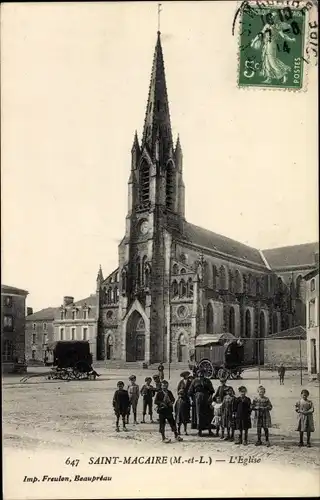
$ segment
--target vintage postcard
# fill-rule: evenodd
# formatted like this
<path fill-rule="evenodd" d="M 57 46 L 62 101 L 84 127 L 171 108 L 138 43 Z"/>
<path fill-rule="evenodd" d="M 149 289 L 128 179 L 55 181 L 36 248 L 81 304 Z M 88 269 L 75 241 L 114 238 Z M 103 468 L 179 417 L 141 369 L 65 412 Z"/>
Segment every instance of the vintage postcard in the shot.
<path fill-rule="evenodd" d="M 319 284 L 317 87 L 318 83 L 318 5 L 316 1 L 229 1 L 201 2 L 97 2 L 3 3 L 1 7 L 2 251 L 1 320 L 4 500 L 126 498 L 198 498 L 320 496 L 319 348 Z"/>

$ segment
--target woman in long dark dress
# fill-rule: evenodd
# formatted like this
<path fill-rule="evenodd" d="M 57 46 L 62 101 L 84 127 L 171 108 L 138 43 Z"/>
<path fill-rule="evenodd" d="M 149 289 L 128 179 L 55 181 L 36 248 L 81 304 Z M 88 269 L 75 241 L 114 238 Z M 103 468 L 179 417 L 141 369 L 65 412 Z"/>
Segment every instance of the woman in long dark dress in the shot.
<path fill-rule="evenodd" d="M 189 391 L 192 381 L 189 371 L 185 371 L 180 374 L 181 379 L 178 384 L 177 388 L 177 392 L 179 395 L 180 391 L 183 391 L 183 396 L 181 392 L 181 396 L 183 397 L 184 403 L 183 405 L 186 422 L 187 423 L 191 422 L 190 421 L 190 410 L 191 406 L 190 402 Z"/>
<path fill-rule="evenodd" d="M 203 370 L 199 370 L 198 375 L 192 382 L 188 394 L 193 399 L 192 428 L 198 428 L 198 436 L 202 436 L 202 430 L 208 430 L 210 435 L 212 435 L 211 424 L 213 416 L 212 410 L 210 406 L 211 398 L 214 393 L 214 389 L 210 380 L 204 376 Z"/>

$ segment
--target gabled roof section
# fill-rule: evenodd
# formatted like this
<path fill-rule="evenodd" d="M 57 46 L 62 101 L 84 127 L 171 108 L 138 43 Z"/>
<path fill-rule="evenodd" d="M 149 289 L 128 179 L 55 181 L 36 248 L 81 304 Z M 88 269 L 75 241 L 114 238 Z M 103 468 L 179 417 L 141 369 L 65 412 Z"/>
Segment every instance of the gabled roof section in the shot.
<path fill-rule="evenodd" d="M 303 280 L 308 281 L 315 277 L 315 276 L 319 275 L 319 267 L 317 267 L 317 268 L 311 271 L 304 276 L 303 275 Z"/>
<path fill-rule="evenodd" d="M 159 151 L 160 155 L 165 155 L 173 146 L 172 134 L 169 110 L 169 104 L 167 91 L 163 55 L 161 43 L 160 32 L 157 32 L 157 41 L 154 54 L 149 91 L 145 118 L 142 142 L 142 149 L 146 146 L 153 159 L 156 153 L 156 142 L 159 141 Z"/>
<path fill-rule="evenodd" d="M 259 250 L 256 249 L 226 237 L 187 222 L 184 223 L 184 234 L 187 241 L 208 249 L 214 250 L 233 257 L 257 264 L 261 265 L 265 267 L 265 263 L 260 254 Z"/>
<path fill-rule="evenodd" d="M 97 305 L 97 298 L 96 294 L 92 294 L 88 297 L 75 302 L 74 305 L 77 306 L 82 306 L 86 305 L 91 307 Z"/>
<path fill-rule="evenodd" d="M 301 338 L 302 340 L 306 339 L 306 329 L 301 326 L 297 326 L 292 328 L 272 334 L 268 336 L 268 339 L 275 339 L 279 338 L 280 339 L 284 338 L 293 339 L 297 339 Z"/>
<path fill-rule="evenodd" d="M 23 289 L 21 289 L 16 287 L 5 285 L 1 285 L 1 293 L 8 294 L 13 293 L 11 294 L 25 295 L 25 296 L 29 294 L 29 292 Z"/>
<path fill-rule="evenodd" d="M 45 320 L 49 321 L 52 320 L 53 322 L 55 314 L 59 311 L 59 307 L 53 308 L 55 307 L 49 307 L 41 310 L 30 315 L 26 316 L 26 321 L 38 321 Z"/>
<path fill-rule="evenodd" d="M 268 263 L 270 267 L 274 270 L 281 268 L 303 267 L 309 265 L 317 265 L 315 254 L 319 252 L 319 242 L 312 242 L 314 243 L 309 243 L 275 248 L 262 250 L 264 256 Z"/>

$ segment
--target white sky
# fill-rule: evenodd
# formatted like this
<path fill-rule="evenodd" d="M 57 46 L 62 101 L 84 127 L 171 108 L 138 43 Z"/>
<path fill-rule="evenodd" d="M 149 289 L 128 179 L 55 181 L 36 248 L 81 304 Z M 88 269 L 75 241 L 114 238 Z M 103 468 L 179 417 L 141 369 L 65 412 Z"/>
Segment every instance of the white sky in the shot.
<path fill-rule="evenodd" d="M 157 3 L 2 4 L 2 282 L 29 290 L 28 304 L 36 309 L 61 304 L 63 295 L 73 295 L 77 300 L 95 292 L 95 279 L 100 262 L 106 275 L 117 267 L 118 243 L 123 236 L 127 204 L 127 182 L 130 170 L 130 154 L 135 128 L 141 138 L 157 27 Z M 229 2 L 163 2 L 161 29 L 172 125 L 175 138 L 179 131 L 184 155 L 184 178 L 186 186 L 186 218 L 191 222 L 259 248 L 287 245 L 318 240 L 316 68 L 310 68 L 308 91 L 299 93 L 278 91 L 244 90 L 237 89 L 237 38 L 230 33 L 237 3 Z"/>

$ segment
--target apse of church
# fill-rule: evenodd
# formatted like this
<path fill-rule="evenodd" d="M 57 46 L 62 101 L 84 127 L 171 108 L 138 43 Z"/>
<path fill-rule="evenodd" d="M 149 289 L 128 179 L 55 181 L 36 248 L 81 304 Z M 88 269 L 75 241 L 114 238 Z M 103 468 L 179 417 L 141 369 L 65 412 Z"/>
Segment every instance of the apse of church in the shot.
<path fill-rule="evenodd" d="M 183 155 L 179 137 L 173 142 L 160 32 L 158 33 L 152 67 L 144 124 L 141 142 L 135 132 L 131 152 L 131 169 L 128 182 L 128 210 L 126 218 L 125 234 L 118 248 L 119 267 L 105 279 L 100 268 L 97 278 L 97 298 L 99 302 L 98 355 L 101 359 L 154 363 L 165 361 L 187 363 L 194 354 L 196 340 L 199 335 L 215 335 L 225 332 L 246 338 L 245 347 L 246 358 L 254 363 L 257 359 L 257 343 L 254 338 L 263 337 L 294 325 L 295 309 L 294 291 L 296 282 L 289 283 L 274 272 L 261 251 L 189 223 L 185 220 L 185 188 L 183 180 Z M 259 354 L 263 364 L 263 345 Z"/>

